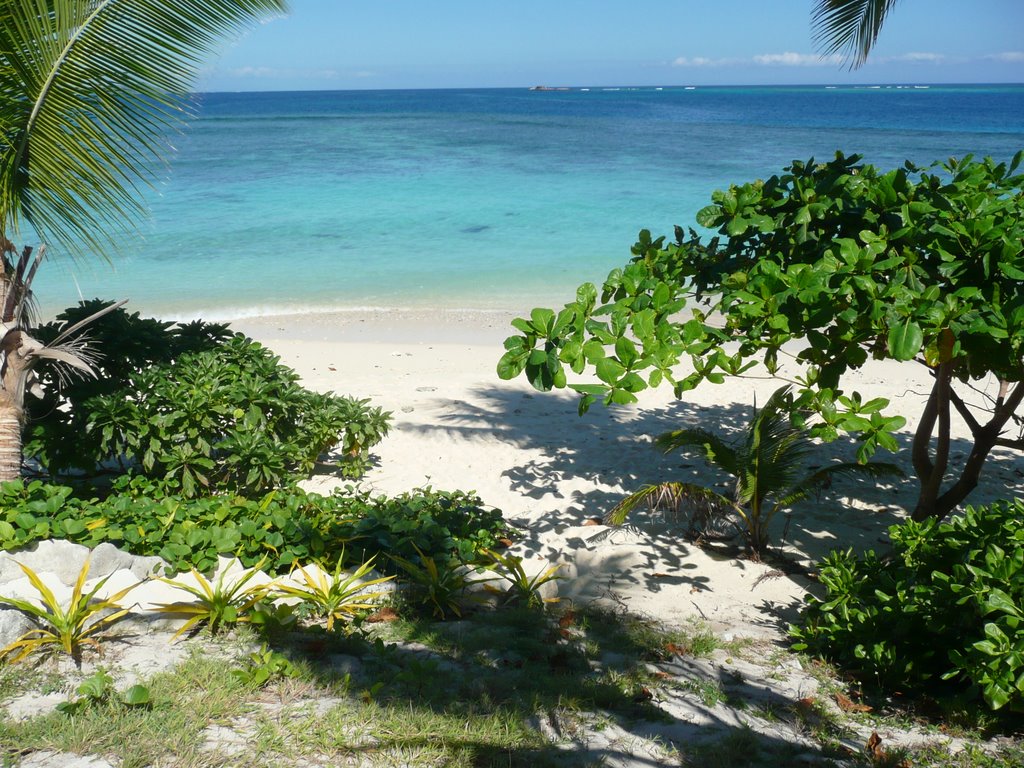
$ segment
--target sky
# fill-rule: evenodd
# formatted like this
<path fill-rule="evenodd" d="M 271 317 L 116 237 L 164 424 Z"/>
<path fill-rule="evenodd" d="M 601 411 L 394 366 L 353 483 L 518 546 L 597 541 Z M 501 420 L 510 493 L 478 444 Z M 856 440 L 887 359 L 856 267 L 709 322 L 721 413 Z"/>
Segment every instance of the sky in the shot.
<path fill-rule="evenodd" d="M 200 91 L 322 90 L 555 86 L 987 83 L 1024 82 L 1024 0 L 902 0 L 890 15 L 867 65 L 852 72 L 837 59 L 819 57 L 810 32 L 812 0 L 437 0 L 290 0 L 291 13 L 258 26 L 224 49 L 221 57 L 210 62 L 201 79 Z"/>

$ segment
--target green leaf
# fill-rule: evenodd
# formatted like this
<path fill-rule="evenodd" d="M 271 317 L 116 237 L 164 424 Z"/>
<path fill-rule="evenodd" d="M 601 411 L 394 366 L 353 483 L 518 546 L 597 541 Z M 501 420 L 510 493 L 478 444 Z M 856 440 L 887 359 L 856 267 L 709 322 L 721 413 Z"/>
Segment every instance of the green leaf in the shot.
<path fill-rule="evenodd" d="M 535 331 L 539 335 L 546 337 L 550 332 L 554 323 L 555 314 L 553 310 L 545 308 L 534 308 L 531 312 L 531 321 Z"/>
<path fill-rule="evenodd" d="M 720 207 L 716 205 L 708 205 L 698 211 L 695 218 L 698 225 L 709 229 L 713 229 L 720 225 L 722 212 Z"/>
<path fill-rule="evenodd" d="M 624 337 L 620 337 L 615 346 L 616 354 L 624 367 L 628 369 L 632 367 L 634 362 L 638 359 L 638 354 L 635 346 L 632 341 Z"/>
<path fill-rule="evenodd" d="M 150 703 L 150 690 L 145 686 L 140 684 L 136 684 L 127 689 L 124 693 L 122 697 L 123 702 L 129 706 L 143 706 Z"/>
<path fill-rule="evenodd" d="M 621 377 L 625 371 L 624 367 L 617 361 L 613 358 L 603 358 L 596 364 L 596 373 L 599 379 L 609 384 L 615 384 Z"/>
<path fill-rule="evenodd" d="M 901 324 L 890 329 L 888 337 L 888 352 L 894 359 L 904 361 L 913 359 L 921 350 L 924 338 L 922 330 L 919 325 L 908 318 Z"/>
<path fill-rule="evenodd" d="M 997 611 L 1014 616 L 1024 618 L 1024 615 L 1013 599 L 1005 592 L 998 588 L 992 588 L 985 600 L 984 605 L 986 614 Z"/>

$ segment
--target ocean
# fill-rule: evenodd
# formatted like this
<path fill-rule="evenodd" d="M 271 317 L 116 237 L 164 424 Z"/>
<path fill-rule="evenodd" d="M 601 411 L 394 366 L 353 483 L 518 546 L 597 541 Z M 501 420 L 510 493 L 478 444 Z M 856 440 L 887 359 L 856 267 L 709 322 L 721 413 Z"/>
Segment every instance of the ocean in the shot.
<path fill-rule="evenodd" d="M 639 229 L 670 235 L 674 225 L 690 226 L 715 189 L 775 174 L 794 159 L 830 159 L 838 149 L 887 170 L 909 160 L 922 164 L 970 153 L 1007 160 L 1024 147 L 1024 85 L 906 87 L 654 87 L 547 91 L 519 89 L 241 93 L 199 94 L 198 116 L 174 143 L 177 150 L 165 180 L 148 196 L 151 218 L 121 238 L 120 255 L 110 263 L 88 257 L 73 259 L 53 249 L 35 285 L 44 316 L 84 298 L 128 298 L 132 310 L 177 319 L 203 317 L 208 319 L 375 308 L 523 310 L 567 301 L 580 281 L 601 281 L 609 269 L 626 262 Z"/>

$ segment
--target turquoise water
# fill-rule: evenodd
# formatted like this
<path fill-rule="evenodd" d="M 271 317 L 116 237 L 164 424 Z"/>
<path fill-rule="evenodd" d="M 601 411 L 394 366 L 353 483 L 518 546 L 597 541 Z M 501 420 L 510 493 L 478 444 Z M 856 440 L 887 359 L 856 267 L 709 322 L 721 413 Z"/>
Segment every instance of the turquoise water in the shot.
<path fill-rule="evenodd" d="M 53 257 L 40 274 L 36 291 L 45 313 L 85 297 L 130 298 L 133 309 L 173 317 L 223 317 L 373 307 L 495 308 L 517 310 L 566 299 L 581 280 L 600 280 L 610 268 L 625 262 L 640 227 L 665 235 L 676 224 L 689 226 L 714 189 L 772 174 L 794 159 L 828 158 L 839 148 L 887 169 L 910 159 L 921 164 L 970 153 L 1007 160 L 1024 146 L 1024 86 L 812 88 L 599 89 L 550 92 L 499 89 L 477 90 L 207 94 L 200 96 L 200 116 L 175 143 L 178 151 L 167 179 L 151 197 L 152 219 L 122 240 L 121 255 L 114 263 Z"/>

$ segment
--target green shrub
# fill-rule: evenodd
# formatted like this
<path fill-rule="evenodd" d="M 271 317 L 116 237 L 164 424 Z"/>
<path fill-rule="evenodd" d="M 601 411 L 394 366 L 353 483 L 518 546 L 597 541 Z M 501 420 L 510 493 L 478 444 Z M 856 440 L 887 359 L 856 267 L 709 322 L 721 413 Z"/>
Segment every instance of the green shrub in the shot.
<path fill-rule="evenodd" d="M 366 560 L 381 552 L 403 556 L 415 555 L 417 548 L 440 558 L 476 559 L 480 550 L 493 547 L 508 530 L 499 510 L 484 507 L 478 496 L 460 492 L 443 492 L 425 489 L 390 498 L 338 492 L 328 497 L 295 489 L 274 491 L 257 500 L 234 496 L 187 498 L 179 494 L 162 494 L 159 486 L 139 478 L 119 483 L 117 491 L 102 499 L 74 497 L 70 488 L 20 480 L 0 483 L 0 550 L 14 550 L 46 538 L 64 538 L 91 547 L 107 541 L 136 555 L 158 555 L 179 572 L 193 568 L 207 574 L 216 566 L 218 556 L 237 557 L 249 568 L 266 558 L 265 569 L 273 573 L 286 572 L 295 561 L 335 564 L 346 548 Z"/>
<path fill-rule="evenodd" d="M 967 509 L 964 514 L 944 523 L 911 521 L 891 528 L 892 553 L 882 560 L 871 551 L 858 558 L 850 552 L 833 552 L 821 565 L 820 578 L 828 593 L 822 601 L 811 597 L 800 627 L 792 630 L 797 649 L 805 649 L 836 662 L 866 681 L 906 691 L 925 691 L 958 686 L 969 695 L 980 695 L 991 709 L 1024 707 L 1024 504 L 1020 500 Z"/>
<path fill-rule="evenodd" d="M 25 453 L 53 475 L 74 471 L 92 474 L 104 467 L 160 480 L 170 491 L 193 497 L 206 488 L 255 495 L 309 474 L 320 456 L 337 447 L 343 473 L 357 477 L 368 466 L 369 450 L 387 434 L 390 414 L 368 406 L 369 401 L 312 392 L 300 386 L 297 374 L 259 344 L 220 325 L 197 322 L 178 326 L 119 310 L 106 315 L 90 327 L 91 346 L 98 355 L 97 377 L 64 381 L 44 380 L 44 398 L 32 404 Z M 73 322 L 103 305 L 90 301 L 59 316 L 60 321 Z M 57 323 L 40 330 L 44 340 L 57 332 Z"/>

